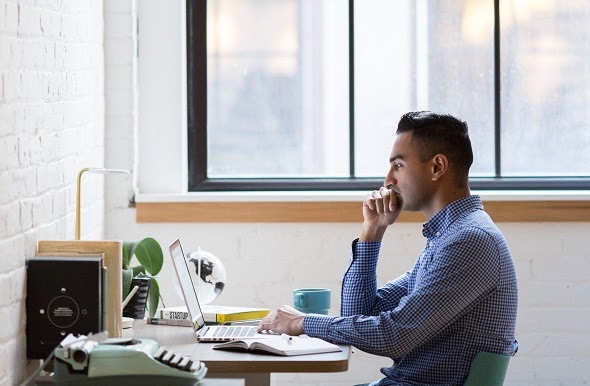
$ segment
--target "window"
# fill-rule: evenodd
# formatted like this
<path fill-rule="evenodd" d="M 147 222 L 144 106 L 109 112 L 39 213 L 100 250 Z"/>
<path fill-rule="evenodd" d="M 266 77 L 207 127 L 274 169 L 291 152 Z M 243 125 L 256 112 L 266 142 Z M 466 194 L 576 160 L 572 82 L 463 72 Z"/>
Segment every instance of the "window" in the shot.
<path fill-rule="evenodd" d="M 189 190 L 365 190 L 379 187 L 388 167 L 388 158 L 398 118 L 407 111 L 426 109 L 452 113 L 468 122 L 476 159 L 471 171 L 471 185 L 475 189 L 590 189 L 590 108 L 590 66 L 586 59 L 590 53 L 590 10 L 583 1 L 525 0 L 397 0 L 348 0 L 223 0 L 187 1 L 188 120 Z"/>

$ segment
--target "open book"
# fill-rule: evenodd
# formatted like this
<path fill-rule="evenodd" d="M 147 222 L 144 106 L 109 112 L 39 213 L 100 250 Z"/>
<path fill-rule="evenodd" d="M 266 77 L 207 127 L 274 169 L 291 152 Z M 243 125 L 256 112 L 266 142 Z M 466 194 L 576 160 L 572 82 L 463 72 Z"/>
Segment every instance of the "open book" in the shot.
<path fill-rule="evenodd" d="M 305 335 L 299 336 L 288 336 L 283 334 L 282 336 L 276 338 L 263 340 L 249 339 L 230 341 L 215 345 L 213 349 L 239 350 L 244 351 L 260 351 L 276 355 L 287 356 L 301 355 L 342 351 L 337 345 L 315 338 L 309 337 Z"/>

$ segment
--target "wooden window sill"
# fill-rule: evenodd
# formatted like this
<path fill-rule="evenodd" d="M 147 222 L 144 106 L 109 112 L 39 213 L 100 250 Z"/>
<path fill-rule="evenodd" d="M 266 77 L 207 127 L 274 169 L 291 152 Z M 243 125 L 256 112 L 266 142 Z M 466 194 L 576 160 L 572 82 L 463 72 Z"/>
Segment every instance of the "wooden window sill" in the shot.
<path fill-rule="evenodd" d="M 303 222 L 318 223 L 326 222 L 357 223 L 362 222 L 361 201 L 259 201 L 248 201 L 166 202 L 136 202 L 136 219 L 138 223 L 182 223 L 186 222 L 205 223 L 251 223 L 255 222 L 266 223 L 299 223 Z M 484 199 L 484 208 L 495 222 L 590 222 L 590 200 L 516 200 L 488 201 Z M 424 222 L 426 218 L 420 213 L 402 212 L 398 222 Z"/>

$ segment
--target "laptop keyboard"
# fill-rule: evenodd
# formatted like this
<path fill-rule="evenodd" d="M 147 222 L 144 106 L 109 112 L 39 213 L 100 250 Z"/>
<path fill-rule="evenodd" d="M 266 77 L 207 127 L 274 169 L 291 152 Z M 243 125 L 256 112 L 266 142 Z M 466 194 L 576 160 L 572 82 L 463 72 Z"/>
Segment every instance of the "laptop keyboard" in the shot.
<path fill-rule="evenodd" d="M 257 326 L 218 326 L 212 337 L 227 338 L 243 338 L 252 337 L 256 334 L 257 330 Z"/>

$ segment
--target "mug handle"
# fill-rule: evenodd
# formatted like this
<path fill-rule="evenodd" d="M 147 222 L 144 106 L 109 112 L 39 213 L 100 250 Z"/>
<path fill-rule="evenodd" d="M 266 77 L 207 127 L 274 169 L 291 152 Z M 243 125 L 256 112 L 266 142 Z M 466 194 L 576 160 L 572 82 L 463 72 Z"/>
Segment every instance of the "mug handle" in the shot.
<path fill-rule="evenodd" d="M 296 293 L 294 297 L 294 303 L 295 307 L 303 308 L 306 304 L 305 298 L 305 294 L 303 293 Z"/>

